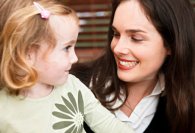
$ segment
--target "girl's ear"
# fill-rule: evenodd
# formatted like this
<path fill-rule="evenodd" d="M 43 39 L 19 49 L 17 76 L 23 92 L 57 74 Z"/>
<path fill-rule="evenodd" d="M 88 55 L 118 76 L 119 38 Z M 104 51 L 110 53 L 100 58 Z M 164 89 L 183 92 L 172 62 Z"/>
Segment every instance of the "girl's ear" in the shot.
<path fill-rule="evenodd" d="M 26 58 L 29 64 L 29 65 L 33 66 L 35 63 L 38 50 L 39 45 L 38 47 L 38 45 L 34 45 L 30 46 L 28 50 L 26 55 L 27 57 Z"/>
<path fill-rule="evenodd" d="M 27 56 L 27 61 L 30 66 L 33 66 L 35 62 L 35 55 L 32 53 L 28 53 Z"/>

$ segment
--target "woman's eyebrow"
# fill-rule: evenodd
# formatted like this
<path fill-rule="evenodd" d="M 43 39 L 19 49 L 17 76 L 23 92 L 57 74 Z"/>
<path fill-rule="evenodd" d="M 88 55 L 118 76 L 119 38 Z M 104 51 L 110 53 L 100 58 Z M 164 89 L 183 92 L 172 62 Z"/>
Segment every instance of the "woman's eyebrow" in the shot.
<path fill-rule="evenodd" d="M 113 31 L 117 31 L 117 30 L 112 24 L 111 28 Z"/>
<path fill-rule="evenodd" d="M 127 33 L 135 33 L 139 32 L 146 33 L 146 32 L 140 29 L 128 29 L 124 31 Z"/>
<path fill-rule="evenodd" d="M 128 33 L 134 33 L 141 32 L 146 33 L 146 31 L 139 29 L 135 29 L 137 28 L 133 29 L 126 29 L 125 32 Z M 117 28 L 112 25 L 111 27 L 113 31 L 118 31 Z"/>

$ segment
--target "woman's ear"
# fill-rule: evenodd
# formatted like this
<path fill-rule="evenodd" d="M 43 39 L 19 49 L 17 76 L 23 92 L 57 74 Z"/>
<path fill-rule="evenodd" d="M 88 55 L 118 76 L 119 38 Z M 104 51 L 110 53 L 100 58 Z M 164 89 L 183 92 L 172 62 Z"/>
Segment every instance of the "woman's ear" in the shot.
<path fill-rule="evenodd" d="M 171 55 L 171 49 L 169 48 L 167 48 L 167 55 Z"/>

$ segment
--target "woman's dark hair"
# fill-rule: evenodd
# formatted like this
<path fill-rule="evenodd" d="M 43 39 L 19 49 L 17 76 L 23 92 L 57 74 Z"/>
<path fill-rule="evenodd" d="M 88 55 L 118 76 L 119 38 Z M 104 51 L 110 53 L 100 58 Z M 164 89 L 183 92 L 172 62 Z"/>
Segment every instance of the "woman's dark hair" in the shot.
<path fill-rule="evenodd" d="M 195 132 L 195 57 L 195 19 L 193 9 L 191 3 L 187 0 L 138 0 L 145 14 L 150 22 L 151 22 L 162 37 L 166 48 L 170 49 L 171 53 L 166 59 L 161 69 L 165 76 L 165 89 L 167 100 L 166 110 L 168 118 L 172 128 L 172 132 L 176 133 L 190 133 Z M 118 78 L 117 73 L 115 60 L 112 52 L 110 46 L 112 39 L 113 32 L 111 28 L 115 12 L 119 4 L 128 0 L 113 0 L 113 5 L 111 19 L 109 28 L 108 39 L 108 44 L 105 49 L 105 53 L 99 59 L 95 61 L 92 67 L 93 70 L 88 73 L 93 76 L 88 76 L 89 80 L 87 81 L 91 81 L 92 90 L 96 96 L 104 106 L 110 110 L 113 110 L 112 105 L 115 103 L 116 99 L 120 99 L 120 95 L 121 89 L 127 95 L 127 90 L 125 87 L 125 83 Z M 109 102 L 108 98 L 112 93 L 113 97 Z M 85 83 L 89 85 L 89 82 L 85 82 Z"/>
<path fill-rule="evenodd" d="M 143 8 L 146 14 L 162 37 L 164 41 L 165 47 L 169 48 L 171 52 L 171 55 L 167 57 L 165 62 L 162 67 L 162 70 L 165 75 L 165 88 L 167 100 L 167 106 L 166 111 L 172 125 L 172 132 L 182 133 L 186 132 L 191 133 L 195 131 L 193 130 L 195 122 L 195 98 L 194 100 L 195 94 L 195 67 L 194 63 L 195 63 L 194 59 L 195 51 L 195 21 L 193 9 L 190 2 L 186 0 L 140 0 L 141 7 Z"/>

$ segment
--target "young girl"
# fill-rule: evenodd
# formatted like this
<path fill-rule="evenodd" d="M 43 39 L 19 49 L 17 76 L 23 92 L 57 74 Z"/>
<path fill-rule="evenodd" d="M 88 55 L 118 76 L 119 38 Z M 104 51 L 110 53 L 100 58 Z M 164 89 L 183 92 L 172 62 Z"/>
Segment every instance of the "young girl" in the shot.
<path fill-rule="evenodd" d="M 27 1 L 15 0 L 7 0 L 1 3 L 1 14 L 6 13 L 5 17 L 1 16 L 3 23 L 1 23 L 0 54 L 0 81 L 1 85 L 0 98 L 0 133 L 56 133 L 84 133 L 83 126 L 84 119 L 89 126 L 97 133 L 123 133 L 132 132 L 131 128 L 119 121 L 97 101 L 91 91 L 72 75 L 69 74 L 72 64 L 78 60 L 74 50 L 79 30 L 78 19 L 74 11 L 54 0 L 42 0 L 34 2 L 29 0 Z M 18 3 L 15 5 L 12 3 Z"/>

